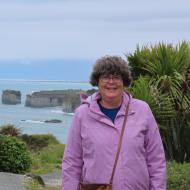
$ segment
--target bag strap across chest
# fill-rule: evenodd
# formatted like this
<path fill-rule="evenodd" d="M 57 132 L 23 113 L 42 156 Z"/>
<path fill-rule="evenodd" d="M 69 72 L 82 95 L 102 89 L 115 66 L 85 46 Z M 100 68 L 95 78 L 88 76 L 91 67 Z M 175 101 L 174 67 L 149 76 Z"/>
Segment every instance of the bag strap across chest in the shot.
<path fill-rule="evenodd" d="M 114 162 L 114 164 L 111 177 L 109 182 L 110 182 L 111 185 L 113 180 L 113 179 L 115 172 L 115 171 L 117 164 L 121 148 L 123 137 L 124 132 L 125 130 L 125 126 L 127 121 L 129 108 L 130 102 L 130 97 L 127 105 L 124 119 L 121 132 L 119 141 L 117 150 Z"/>

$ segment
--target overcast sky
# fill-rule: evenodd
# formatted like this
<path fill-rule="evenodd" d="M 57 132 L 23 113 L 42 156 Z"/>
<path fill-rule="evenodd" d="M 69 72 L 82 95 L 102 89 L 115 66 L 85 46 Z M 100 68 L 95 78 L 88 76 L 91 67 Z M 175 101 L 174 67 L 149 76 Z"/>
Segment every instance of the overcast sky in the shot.
<path fill-rule="evenodd" d="M 154 44 L 161 41 L 175 44 L 183 40 L 190 40 L 190 0 L 161 0 L 157 1 L 151 0 L 61 0 L 0 0 L 0 60 L 13 59 L 18 59 L 26 61 L 33 59 L 89 59 L 93 60 L 106 54 L 117 55 L 121 56 L 126 53 L 134 51 L 137 45 Z"/>

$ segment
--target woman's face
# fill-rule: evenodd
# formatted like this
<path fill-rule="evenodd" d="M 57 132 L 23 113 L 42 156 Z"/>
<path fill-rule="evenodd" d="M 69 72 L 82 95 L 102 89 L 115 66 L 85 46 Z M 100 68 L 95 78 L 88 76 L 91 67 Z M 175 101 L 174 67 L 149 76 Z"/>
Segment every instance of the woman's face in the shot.
<path fill-rule="evenodd" d="M 122 79 L 120 75 L 104 75 L 100 76 L 98 85 L 101 96 L 103 100 L 114 100 L 121 99 L 123 94 L 124 88 L 123 80 Z"/>

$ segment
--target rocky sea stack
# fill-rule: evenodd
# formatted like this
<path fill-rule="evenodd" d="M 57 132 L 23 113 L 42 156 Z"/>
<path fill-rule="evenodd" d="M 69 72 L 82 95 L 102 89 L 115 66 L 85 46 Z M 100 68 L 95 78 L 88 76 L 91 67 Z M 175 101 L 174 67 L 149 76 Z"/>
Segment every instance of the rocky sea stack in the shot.
<path fill-rule="evenodd" d="M 4 90 L 2 93 L 2 103 L 4 104 L 8 104 L 13 105 L 22 103 L 21 102 L 21 93 L 20 91 L 10 90 Z"/>
<path fill-rule="evenodd" d="M 49 107 L 62 106 L 64 112 L 72 112 L 74 111 L 76 107 L 80 105 L 80 93 L 83 91 L 79 90 L 55 90 L 51 91 L 43 91 L 35 92 L 29 95 L 27 95 L 25 103 L 25 106 L 33 107 L 37 108 L 44 107 Z"/>

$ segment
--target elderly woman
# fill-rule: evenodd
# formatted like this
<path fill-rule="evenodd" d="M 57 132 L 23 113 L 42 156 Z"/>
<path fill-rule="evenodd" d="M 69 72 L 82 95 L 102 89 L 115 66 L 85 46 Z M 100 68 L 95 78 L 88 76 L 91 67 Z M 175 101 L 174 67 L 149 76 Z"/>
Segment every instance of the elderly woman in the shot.
<path fill-rule="evenodd" d="M 76 190 L 80 189 L 79 185 L 81 181 L 88 183 L 100 183 L 104 184 L 109 182 L 113 169 L 124 118 L 125 118 L 126 108 L 129 103 L 129 108 L 127 114 L 127 121 L 124 125 L 125 129 L 112 183 L 112 190 L 166 190 L 166 165 L 164 152 L 162 143 L 157 125 L 153 115 L 147 103 L 133 98 L 125 91 L 125 87 L 129 86 L 131 82 L 131 75 L 127 63 L 122 58 L 115 56 L 107 56 L 97 60 L 94 66 L 90 79 L 90 83 L 94 86 L 98 86 L 99 91 L 83 101 L 82 105 L 76 109 L 69 135 L 62 164 L 62 190 Z"/>

